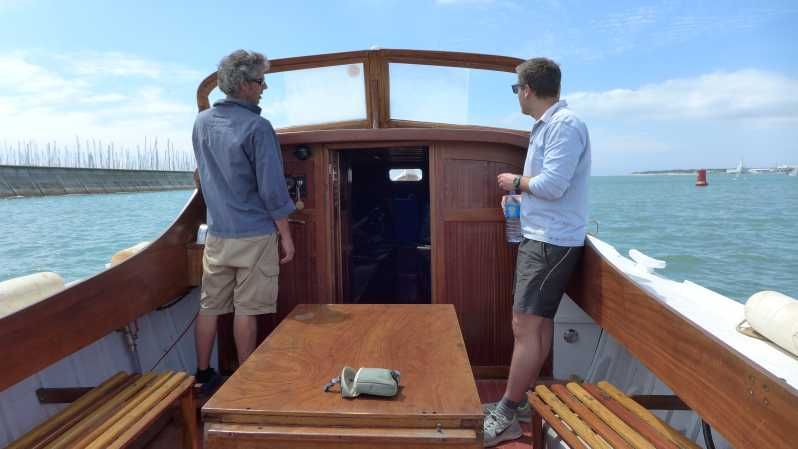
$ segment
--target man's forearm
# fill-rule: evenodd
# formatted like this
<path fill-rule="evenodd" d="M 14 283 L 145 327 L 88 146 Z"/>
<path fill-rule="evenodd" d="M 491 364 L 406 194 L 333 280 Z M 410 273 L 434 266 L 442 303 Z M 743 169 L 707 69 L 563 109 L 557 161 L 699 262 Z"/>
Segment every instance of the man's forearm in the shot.
<path fill-rule="evenodd" d="M 292 241 L 292 238 L 288 218 L 285 218 L 274 221 L 278 231 L 282 239 L 286 239 Z"/>
<path fill-rule="evenodd" d="M 533 178 L 528 176 L 521 176 L 519 184 L 519 188 L 522 192 L 532 194 L 531 190 L 530 189 L 530 182 L 531 182 Z"/>

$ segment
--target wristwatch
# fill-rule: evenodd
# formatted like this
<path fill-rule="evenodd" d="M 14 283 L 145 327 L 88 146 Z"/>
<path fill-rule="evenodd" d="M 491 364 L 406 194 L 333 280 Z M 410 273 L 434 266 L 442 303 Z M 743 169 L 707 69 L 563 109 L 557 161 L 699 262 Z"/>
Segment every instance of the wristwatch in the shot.
<path fill-rule="evenodd" d="M 513 185 L 515 189 L 518 189 L 520 186 L 521 176 L 515 176 L 513 181 Z"/>

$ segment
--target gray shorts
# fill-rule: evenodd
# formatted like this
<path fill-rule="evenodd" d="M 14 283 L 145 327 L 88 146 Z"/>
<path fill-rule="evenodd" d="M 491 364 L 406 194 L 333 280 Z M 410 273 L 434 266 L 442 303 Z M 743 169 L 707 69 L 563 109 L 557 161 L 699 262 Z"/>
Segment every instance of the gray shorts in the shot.
<path fill-rule="evenodd" d="M 513 294 L 513 311 L 521 313 L 535 315 L 550 319 L 554 317 L 571 274 L 581 258 L 583 247 L 564 247 L 524 238 L 519 247 L 518 251 Z"/>

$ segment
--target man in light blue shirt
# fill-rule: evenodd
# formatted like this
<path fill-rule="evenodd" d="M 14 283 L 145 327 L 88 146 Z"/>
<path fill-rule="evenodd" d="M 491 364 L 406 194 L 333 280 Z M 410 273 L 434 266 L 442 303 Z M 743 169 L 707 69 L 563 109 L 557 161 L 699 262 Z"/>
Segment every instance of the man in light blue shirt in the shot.
<path fill-rule="evenodd" d="M 498 187 L 506 191 L 522 190 L 521 223 L 524 239 L 519 246 L 514 285 L 513 316 L 514 349 L 506 391 L 500 403 L 485 407 L 489 413 L 484 422 L 484 439 L 486 448 L 522 435 L 518 420 L 530 421 L 530 410 L 525 391 L 534 383 L 552 346 L 553 319 L 570 276 L 580 259 L 585 238 L 588 212 L 588 180 L 591 162 L 590 140 L 586 126 L 560 99 L 561 72 L 557 63 L 545 58 L 533 58 L 516 67 L 519 83 L 512 86 L 522 111 L 536 120 L 532 128 L 523 174 L 502 173 L 498 177 Z"/>

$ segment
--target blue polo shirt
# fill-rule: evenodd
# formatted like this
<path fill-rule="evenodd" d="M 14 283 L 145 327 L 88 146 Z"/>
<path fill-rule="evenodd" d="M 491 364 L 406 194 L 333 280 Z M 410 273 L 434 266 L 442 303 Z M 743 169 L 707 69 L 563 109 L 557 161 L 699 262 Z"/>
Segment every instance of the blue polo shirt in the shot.
<path fill-rule="evenodd" d="M 296 209 L 287 189 L 283 171 L 283 164 L 279 142 L 269 121 L 260 116 L 261 107 L 236 99 L 228 98 L 214 103 L 213 107 L 199 113 L 194 124 L 192 141 L 207 211 L 208 233 L 221 238 L 238 238 L 273 234 L 276 229 L 274 221 L 285 218 Z"/>
<path fill-rule="evenodd" d="M 584 245 L 588 216 L 588 182 L 591 166 L 591 147 L 587 126 L 568 108 L 565 100 L 561 100 L 551 106 L 533 126 L 524 168 L 523 175 L 532 177 L 529 184 L 529 192 L 523 192 L 521 210 L 521 222 L 524 238 L 572 248 Z"/>

